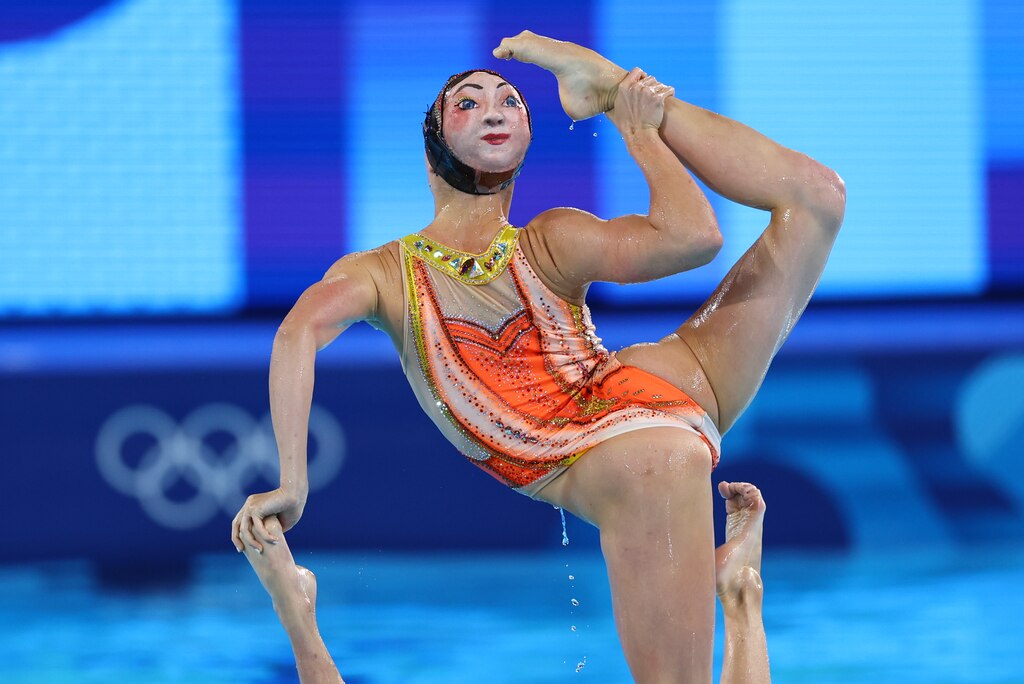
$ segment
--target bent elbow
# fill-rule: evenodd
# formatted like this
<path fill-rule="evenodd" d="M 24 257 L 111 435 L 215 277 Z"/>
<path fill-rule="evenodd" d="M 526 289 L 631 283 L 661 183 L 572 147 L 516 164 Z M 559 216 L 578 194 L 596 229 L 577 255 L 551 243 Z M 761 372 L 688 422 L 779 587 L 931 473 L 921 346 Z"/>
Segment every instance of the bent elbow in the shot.
<path fill-rule="evenodd" d="M 674 262 L 684 264 L 683 270 L 688 270 L 706 265 L 715 259 L 723 247 L 723 238 L 715 223 L 709 229 L 697 235 L 692 235 L 678 246 Z"/>
<path fill-rule="evenodd" d="M 722 234 L 718 227 L 717 222 L 713 222 L 711 227 L 706 236 L 705 241 L 702 265 L 709 263 L 718 255 L 723 247 L 724 239 Z"/>
<path fill-rule="evenodd" d="M 708 264 L 718 255 L 722 248 L 723 244 L 723 240 L 721 234 L 716 230 L 713 234 L 709 234 L 703 237 L 698 241 L 691 242 L 685 249 L 685 260 L 689 268 L 697 268 Z"/>
<path fill-rule="evenodd" d="M 827 184 L 822 190 L 824 210 L 834 224 L 835 230 L 839 229 L 845 215 L 846 203 L 846 190 L 845 183 L 841 176 L 832 169 L 826 169 Z"/>

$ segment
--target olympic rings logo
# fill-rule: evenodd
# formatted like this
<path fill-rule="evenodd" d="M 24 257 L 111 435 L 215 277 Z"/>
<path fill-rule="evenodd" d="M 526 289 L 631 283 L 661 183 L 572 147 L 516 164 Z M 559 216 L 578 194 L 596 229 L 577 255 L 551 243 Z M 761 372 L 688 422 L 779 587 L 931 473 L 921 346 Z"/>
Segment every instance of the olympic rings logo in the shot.
<path fill-rule="evenodd" d="M 271 484 L 279 481 L 279 470 L 276 445 L 269 413 L 258 422 L 244 409 L 229 403 L 212 403 L 201 406 L 190 413 L 179 423 L 161 409 L 147 405 L 128 406 L 112 414 L 99 429 L 95 445 L 98 470 L 113 489 L 139 500 L 142 508 L 154 521 L 168 528 L 181 530 L 199 527 L 213 518 L 219 509 L 232 517 L 245 501 L 249 487 L 261 477 Z M 337 420 L 326 410 L 314 404 L 310 410 L 308 480 L 310 491 L 322 488 L 333 480 L 343 465 L 346 448 L 343 430 Z M 184 497 L 170 496 L 182 483 L 193 493 Z M 219 449 L 213 445 L 226 437 L 228 442 Z"/>

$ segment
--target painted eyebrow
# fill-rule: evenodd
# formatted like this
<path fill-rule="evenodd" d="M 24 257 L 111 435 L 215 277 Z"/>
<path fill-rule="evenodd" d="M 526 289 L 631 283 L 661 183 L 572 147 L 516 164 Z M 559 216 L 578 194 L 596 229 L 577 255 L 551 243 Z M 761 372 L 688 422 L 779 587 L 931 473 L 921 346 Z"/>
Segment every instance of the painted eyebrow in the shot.
<path fill-rule="evenodd" d="M 483 86 L 473 83 L 465 83 L 451 94 L 454 95 L 461 91 L 464 88 L 469 87 L 473 87 L 483 91 Z M 507 86 L 511 87 L 509 83 L 503 81 L 496 86 L 496 90 L 503 86 Z"/>

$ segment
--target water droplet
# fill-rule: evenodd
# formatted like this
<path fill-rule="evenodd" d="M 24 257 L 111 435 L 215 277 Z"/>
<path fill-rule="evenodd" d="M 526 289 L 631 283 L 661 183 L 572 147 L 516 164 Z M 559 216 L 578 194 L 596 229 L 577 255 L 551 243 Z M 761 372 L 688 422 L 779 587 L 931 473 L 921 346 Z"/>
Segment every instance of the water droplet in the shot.
<path fill-rule="evenodd" d="M 570 132 L 571 131 L 575 129 L 574 128 L 575 121 L 572 121 L 569 127 Z"/>
<path fill-rule="evenodd" d="M 570 574 L 568 576 L 569 581 L 570 580 L 575 580 L 574 575 Z"/>
<path fill-rule="evenodd" d="M 577 627 L 575 625 L 571 625 L 570 629 L 571 629 L 572 632 L 576 632 L 577 631 Z"/>
<path fill-rule="evenodd" d="M 569 540 L 567 535 L 566 522 L 563 508 L 558 508 L 561 518 L 562 530 L 563 534 L 562 541 L 562 546 L 569 546 Z"/>
<path fill-rule="evenodd" d="M 578 607 L 580 605 L 578 600 L 574 598 L 571 599 L 571 603 L 574 607 Z"/>
<path fill-rule="evenodd" d="M 577 673 L 579 672 L 585 667 L 586 663 L 586 656 L 584 656 L 583 660 L 577 663 L 576 671 Z"/>
<path fill-rule="evenodd" d="M 598 133 L 596 132 L 594 132 L 593 135 L 594 138 L 598 137 Z"/>

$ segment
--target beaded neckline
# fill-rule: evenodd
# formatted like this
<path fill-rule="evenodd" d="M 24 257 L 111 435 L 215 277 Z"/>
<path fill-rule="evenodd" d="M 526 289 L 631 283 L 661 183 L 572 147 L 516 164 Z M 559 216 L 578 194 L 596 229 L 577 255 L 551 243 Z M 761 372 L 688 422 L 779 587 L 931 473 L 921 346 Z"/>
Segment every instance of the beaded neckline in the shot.
<path fill-rule="evenodd" d="M 486 251 L 476 254 L 454 249 L 417 233 L 402 238 L 401 242 L 408 251 L 427 262 L 448 275 L 468 284 L 478 285 L 489 282 L 502 273 L 511 257 L 518 237 L 519 229 L 511 225 L 506 225 L 495 237 Z"/>

